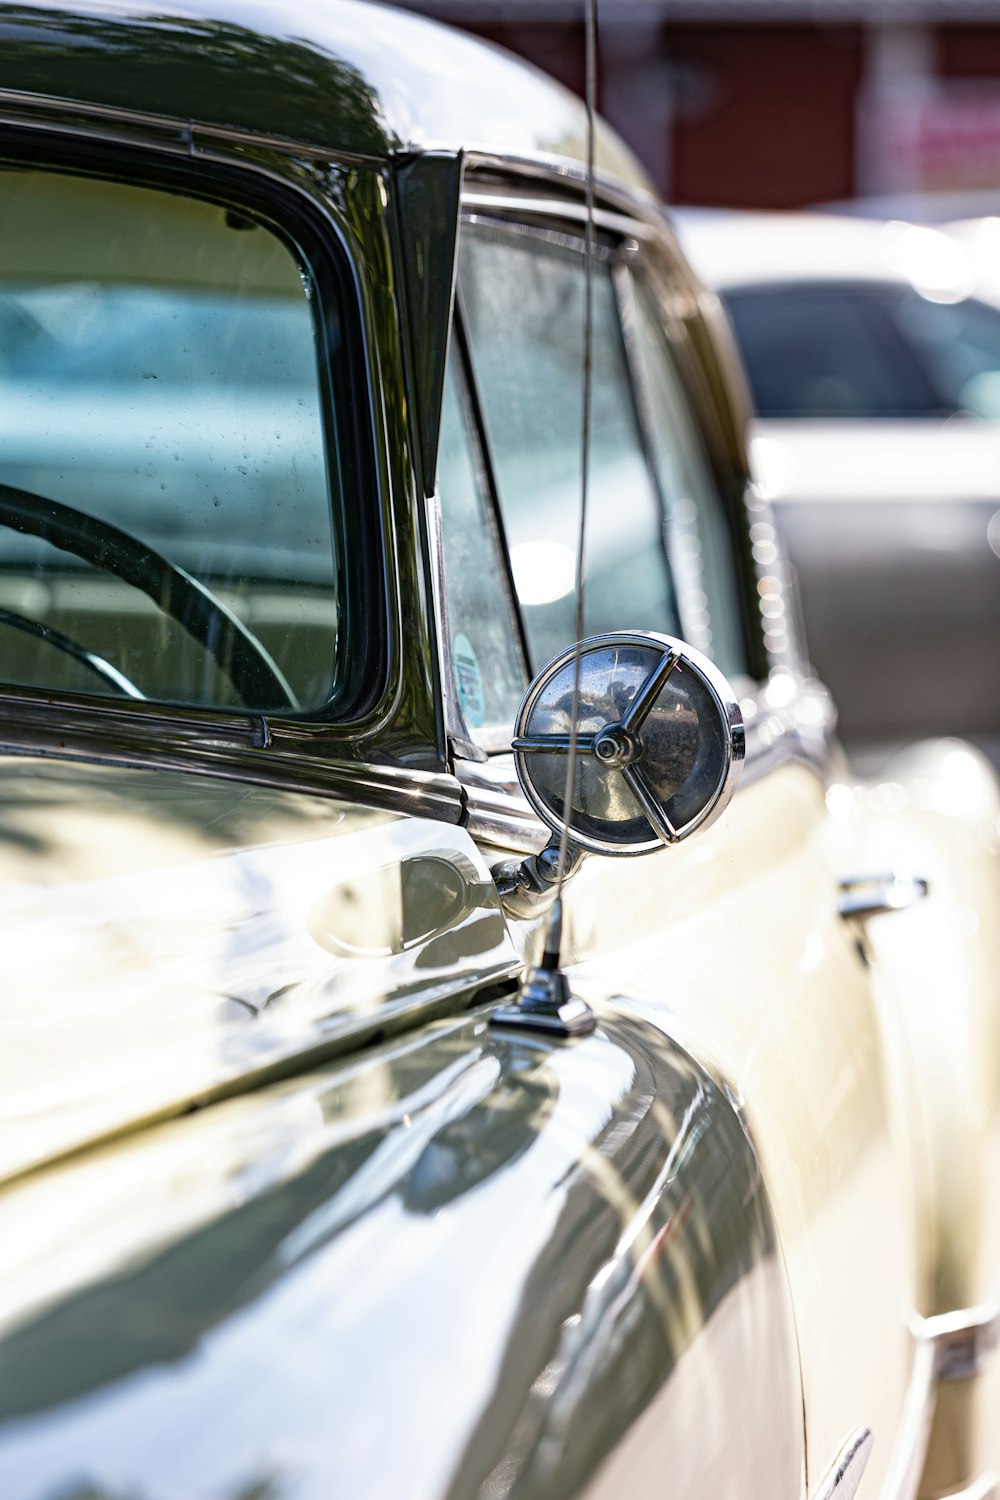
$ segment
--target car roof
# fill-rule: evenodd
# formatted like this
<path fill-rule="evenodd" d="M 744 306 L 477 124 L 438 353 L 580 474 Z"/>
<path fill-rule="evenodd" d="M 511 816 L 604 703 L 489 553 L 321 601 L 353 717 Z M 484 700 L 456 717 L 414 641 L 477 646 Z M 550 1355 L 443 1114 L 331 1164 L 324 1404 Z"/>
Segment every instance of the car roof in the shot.
<path fill-rule="evenodd" d="M 0 90 L 54 96 L 90 104 L 278 137 L 343 154 L 383 158 L 395 153 L 433 148 L 585 163 L 586 117 L 582 103 L 570 91 L 503 51 L 416 15 L 365 0 L 75 0 L 59 5 L 19 0 L 0 4 Z M 650 182 L 630 152 L 608 127 L 599 122 L 594 146 L 598 171 L 646 193 Z"/>
<path fill-rule="evenodd" d="M 880 221 L 806 212 L 759 212 L 689 209 L 674 210 L 671 217 L 684 249 L 697 273 L 705 282 L 720 289 L 797 282 L 885 282 L 958 294 L 972 290 L 972 269 L 967 254 L 948 234 L 930 227 L 891 220 Z"/>

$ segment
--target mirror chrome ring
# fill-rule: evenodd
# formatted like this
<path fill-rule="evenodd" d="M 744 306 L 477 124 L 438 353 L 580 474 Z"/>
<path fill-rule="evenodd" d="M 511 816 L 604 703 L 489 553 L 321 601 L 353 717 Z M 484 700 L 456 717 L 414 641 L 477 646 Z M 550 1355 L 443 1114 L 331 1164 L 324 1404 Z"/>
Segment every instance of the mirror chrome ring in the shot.
<path fill-rule="evenodd" d="M 652 670 L 624 712 L 578 736 L 577 752 L 581 762 L 593 756 L 609 778 L 621 776 L 654 836 L 638 840 L 603 838 L 574 826 L 570 830 L 571 841 L 579 848 L 610 855 L 647 854 L 684 839 L 713 822 L 726 807 L 738 783 L 744 755 L 745 739 L 742 717 L 734 691 L 722 673 L 707 658 L 677 638 L 654 632 L 629 631 L 589 637 L 580 644 L 581 663 L 598 652 L 640 647 L 649 649 Z M 713 787 L 700 808 L 684 823 L 674 826 L 657 791 L 643 772 L 642 728 L 674 669 L 681 666 L 700 683 L 716 716 L 721 744 L 724 748 Z M 575 646 L 554 657 L 533 680 L 519 708 L 512 747 L 518 776 L 528 801 L 546 824 L 558 833 L 563 829 L 562 817 L 539 788 L 531 763 L 536 754 L 565 756 L 571 744 L 570 733 L 540 731 L 533 722 L 543 692 L 574 662 Z"/>

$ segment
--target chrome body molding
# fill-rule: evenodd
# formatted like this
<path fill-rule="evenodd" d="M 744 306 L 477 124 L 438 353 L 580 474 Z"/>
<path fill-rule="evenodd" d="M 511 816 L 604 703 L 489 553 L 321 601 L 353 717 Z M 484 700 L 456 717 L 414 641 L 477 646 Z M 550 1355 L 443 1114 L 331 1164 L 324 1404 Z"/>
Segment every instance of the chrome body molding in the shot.
<path fill-rule="evenodd" d="M 874 875 L 843 878 L 839 882 L 841 893 L 839 912 L 842 918 L 861 922 L 876 915 L 904 910 L 929 895 L 929 885 L 926 879 L 889 872 Z"/>
<path fill-rule="evenodd" d="M 0 125 L 31 128 L 32 132 L 46 131 L 125 144 L 147 144 L 189 155 L 198 153 L 202 146 L 222 145 L 265 150 L 300 158 L 371 167 L 384 166 L 386 158 L 370 154 L 333 149 L 283 137 L 177 119 L 167 115 L 0 88 Z"/>
<path fill-rule="evenodd" d="M 499 153 L 473 147 L 464 152 L 467 169 L 486 177 L 492 174 L 504 178 L 535 179 L 551 188 L 554 181 L 561 181 L 582 199 L 587 181 L 587 172 L 584 163 L 542 152 L 523 154 L 512 152 Z M 650 184 L 648 189 L 636 180 L 627 184 L 620 178 L 608 176 L 598 163 L 594 177 L 596 205 L 604 203 L 616 206 L 627 215 L 663 225 L 669 222 L 668 213 Z"/>
<path fill-rule="evenodd" d="M 575 198 L 552 196 L 531 196 L 524 193 L 478 190 L 466 186 L 462 193 L 462 208 L 469 217 L 475 218 L 479 211 L 507 216 L 569 221 L 584 227 L 589 220 L 586 205 Z M 650 206 L 642 200 L 632 206 L 646 212 L 645 217 L 623 211 L 624 204 L 617 211 L 594 206 L 593 221 L 597 228 L 622 237 L 646 240 L 661 232 L 648 216 Z"/>
<path fill-rule="evenodd" d="M 351 798 L 396 812 L 408 813 L 455 824 L 463 821 L 465 801 L 461 787 L 452 775 L 417 768 L 275 751 L 269 721 L 261 716 L 215 716 L 188 712 L 156 716 L 153 721 L 161 730 L 158 740 L 147 722 L 139 733 L 127 710 L 102 705 L 97 713 L 75 712 L 61 702 L 58 725 L 40 714 L 36 719 L 11 715 L 11 701 L 4 695 L 2 702 L 5 721 L 0 729 L 0 756 L 31 757 L 174 772 L 245 782 L 285 791 Z"/>
<path fill-rule="evenodd" d="M 132 144 L 151 144 L 188 154 L 197 153 L 202 144 L 266 150 L 287 156 L 373 168 L 419 153 L 459 150 L 454 141 L 422 142 L 419 146 L 403 145 L 390 147 L 383 155 L 311 143 L 300 139 L 201 122 L 183 121 L 169 115 L 122 107 L 0 88 L 0 124 Z M 644 238 L 666 223 L 669 217 L 655 194 L 604 173 L 598 168 L 594 178 L 598 201 L 612 207 L 596 207 L 595 220 L 599 227 Z M 466 166 L 473 171 L 536 179 L 550 188 L 561 181 L 578 194 L 585 188 L 586 172 L 574 159 L 540 151 L 529 156 L 501 155 L 476 150 L 463 152 Z M 520 194 L 462 193 L 470 207 L 498 207 L 535 216 L 551 211 L 556 217 L 586 220 L 586 208 L 566 199 L 550 199 L 548 206 Z"/>
<path fill-rule="evenodd" d="M 933 1351 L 929 1345 L 914 1341 L 909 1381 L 883 1490 L 884 1500 L 915 1500 L 925 1464 L 934 1416 L 935 1375 Z"/>
<path fill-rule="evenodd" d="M 935 1378 L 940 1381 L 959 1380 L 978 1374 L 992 1363 L 1000 1346 L 1000 1303 L 995 1302 L 981 1306 L 914 1320 L 912 1327 L 915 1338 L 933 1349 Z"/>
<path fill-rule="evenodd" d="M 537 854 L 549 842 L 550 832 L 528 803 L 516 780 L 512 755 L 491 758 L 485 766 L 465 761 L 456 761 L 456 770 L 465 798 L 464 820 L 471 837 L 485 846 L 527 854 Z"/>
<path fill-rule="evenodd" d="M 813 1495 L 812 1500 L 852 1500 L 856 1494 L 869 1458 L 873 1443 L 873 1435 L 870 1429 L 861 1426 L 851 1434 Z"/>
<path fill-rule="evenodd" d="M 981 1476 L 970 1485 L 959 1491 L 952 1491 L 945 1500 L 1000 1500 L 1000 1475 L 992 1471 Z"/>

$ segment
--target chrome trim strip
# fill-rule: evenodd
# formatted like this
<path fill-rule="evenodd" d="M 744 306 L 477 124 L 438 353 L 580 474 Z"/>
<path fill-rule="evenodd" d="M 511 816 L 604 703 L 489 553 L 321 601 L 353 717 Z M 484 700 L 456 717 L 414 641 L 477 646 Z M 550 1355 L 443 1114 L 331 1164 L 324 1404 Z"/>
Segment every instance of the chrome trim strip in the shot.
<path fill-rule="evenodd" d="M 881 1492 L 883 1500 L 916 1500 L 931 1434 L 935 1407 L 935 1379 L 933 1351 L 931 1347 L 918 1341 L 914 1343 L 911 1367 L 887 1472 Z"/>
<path fill-rule="evenodd" d="M 482 211 L 550 219 L 556 219 L 585 224 L 587 219 L 586 205 L 572 198 L 535 198 L 514 193 L 464 190 L 462 194 L 462 208 L 467 213 L 475 215 Z M 604 209 L 594 208 L 594 222 L 597 227 L 619 236 L 645 240 L 653 238 L 660 231 L 660 227 L 646 220 Z"/>
<path fill-rule="evenodd" d="M 465 796 L 465 827 L 477 842 L 525 854 L 538 854 L 551 837 L 548 828 L 533 812 L 517 781 L 512 754 L 491 757 L 484 765 L 458 760 L 454 765 Z"/>
<path fill-rule="evenodd" d="M 149 144 L 151 135 L 160 148 L 188 154 L 192 151 L 192 121 L 111 106 L 88 103 L 62 97 L 0 88 L 0 124 L 46 132 L 57 131 L 75 136 L 93 137 L 105 142 L 128 142 Z"/>
<path fill-rule="evenodd" d="M 873 1447 L 873 1436 L 870 1428 L 858 1427 L 849 1437 L 813 1495 L 812 1500 L 854 1500 Z"/>
<path fill-rule="evenodd" d="M 540 223 L 527 223 L 521 218 L 508 218 L 499 212 L 489 212 L 491 204 L 476 209 L 468 208 L 462 203 L 462 224 L 485 227 L 514 236 L 559 246 L 583 256 L 586 251 L 586 242 L 582 233 L 577 233 L 576 229 L 563 230 L 551 225 Z M 613 264 L 619 255 L 618 248 L 596 240 L 591 248 L 596 260 L 606 264 Z"/>
<path fill-rule="evenodd" d="M 1000 1500 L 1000 1476 L 994 1471 L 990 1471 L 980 1476 L 970 1485 L 959 1491 L 950 1492 L 945 1500 Z"/>
<path fill-rule="evenodd" d="M 475 173 L 513 174 L 519 177 L 533 177 L 551 184 L 554 178 L 561 179 L 581 192 L 586 186 L 587 170 L 584 162 L 543 152 L 527 155 L 512 153 L 498 153 L 471 147 L 464 152 L 467 169 Z M 667 211 L 653 192 L 630 186 L 598 169 L 593 177 L 598 196 L 607 204 L 614 204 L 626 214 L 635 216 L 653 225 L 669 223 Z M 424 149 L 435 149 L 430 143 L 424 143 Z"/>
<path fill-rule="evenodd" d="M 450 636 L 445 606 L 446 589 L 444 567 L 444 550 L 441 506 L 439 488 L 435 485 L 434 493 L 426 499 L 427 536 L 430 559 L 431 597 L 431 613 L 434 626 L 434 656 L 439 679 L 445 737 L 449 744 L 455 740 L 472 742 L 459 702 L 453 668 Z"/>
<path fill-rule="evenodd" d="M 347 152 L 337 148 L 166 115 L 27 91 L 0 89 L 0 123 L 37 126 L 42 129 L 62 128 L 77 133 L 87 133 L 85 121 L 104 122 L 136 131 L 161 132 L 183 142 L 183 149 L 196 149 L 196 136 L 325 160 L 380 167 L 392 160 L 419 152 L 441 151 L 464 154 L 466 162 L 476 170 L 532 176 L 545 180 L 562 179 L 580 189 L 586 181 L 586 163 L 544 152 L 524 156 L 499 154 L 483 149 L 464 150 L 464 143 L 448 140 L 393 144 L 384 156 Z M 666 222 L 666 211 L 653 193 L 629 187 L 598 169 L 594 183 L 603 198 L 650 224 Z M 65 119 L 48 122 L 38 118 L 46 114 Z"/>
<path fill-rule="evenodd" d="M 838 907 L 839 915 L 846 920 L 862 921 L 877 915 L 906 909 L 930 894 L 927 879 L 891 872 L 868 876 L 857 876 L 841 879 L 838 883 L 841 894 Z"/>
<path fill-rule="evenodd" d="M 201 150 L 201 140 L 219 146 L 234 146 L 272 151 L 285 155 L 324 162 L 332 165 L 359 166 L 378 171 L 384 170 L 388 159 L 295 140 L 286 137 L 263 135 L 248 131 L 199 122 L 192 125 L 193 145 L 196 151 Z"/>
<path fill-rule="evenodd" d="M 106 766 L 176 772 L 227 780 L 313 796 L 360 803 L 385 811 L 452 824 L 462 824 L 464 807 L 462 789 L 450 774 L 360 763 L 322 761 L 314 758 L 263 754 L 260 748 L 242 753 L 228 749 L 207 749 L 203 740 L 188 746 L 176 744 L 165 745 L 95 744 L 91 737 L 77 741 L 63 729 L 57 744 L 58 727 L 53 726 L 51 741 L 15 742 L 0 738 L 0 755 L 35 760 L 74 761 Z"/>
<path fill-rule="evenodd" d="M 932 1348 L 934 1355 L 934 1374 L 937 1381 L 962 1379 L 980 1373 L 992 1363 L 1000 1346 L 1000 1303 L 993 1302 L 971 1308 L 914 1319 L 912 1329 L 915 1338 Z"/>
<path fill-rule="evenodd" d="M 0 124 L 94 137 L 106 141 L 124 142 L 130 139 L 148 142 L 151 135 L 162 148 L 193 154 L 200 152 L 202 142 L 270 150 L 283 154 L 353 166 L 384 167 L 389 158 L 342 151 L 335 148 L 182 118 L 67 98 L 0 88 Z M 90 122 L 124 128 L 128 135 L 90 127 Z"/>
<path fill-rule="evenodd" d="M 836 714 L 829 693 L 818 680 L 800 678 L 792 672 L 778 670 L 768 681 L 740 701 L 746 729 L 746 755 L 743 783 L 750 784 L 791 760 L 807 764 L 825 779 L 827 775 L 829 750 L 836 722 Z"/>

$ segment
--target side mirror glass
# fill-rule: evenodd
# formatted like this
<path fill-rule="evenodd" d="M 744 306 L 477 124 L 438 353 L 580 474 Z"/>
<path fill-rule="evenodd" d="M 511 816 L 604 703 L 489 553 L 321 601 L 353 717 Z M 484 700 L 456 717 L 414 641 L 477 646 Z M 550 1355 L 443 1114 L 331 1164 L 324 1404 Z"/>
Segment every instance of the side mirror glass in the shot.
<path fill-rule="evenodd" d="M 724 676 L 705 657 L 678 639 L 661 634 L 630 632 L 588 637 L 581 645 L 578 725 L 572 723 L 576 647 L 555 657 L 531 684 L 520 706 L 513 744 L 517 773 L 527 798 L 546 824 L 560 835 L 565 825 L 567 756 L 575 726 L 578 746 L 574 789 L 569 814 L 571 840 L 577 847 L 602 854 L 634 855 L 650 853 L 704 828 L 723 811 L 737 785 L 744 755 L 744 727 L 735 694 Z"/>

